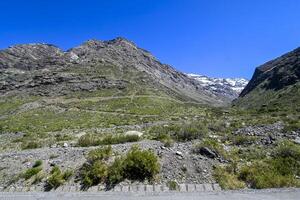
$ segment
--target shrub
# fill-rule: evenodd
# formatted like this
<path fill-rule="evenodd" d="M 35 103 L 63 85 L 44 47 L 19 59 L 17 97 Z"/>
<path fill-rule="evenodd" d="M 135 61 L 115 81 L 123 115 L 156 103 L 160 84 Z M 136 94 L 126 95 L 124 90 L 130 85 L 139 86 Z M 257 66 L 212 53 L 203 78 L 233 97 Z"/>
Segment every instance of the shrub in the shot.
<path fill-rule="evenodd" d="M 154 138 L 156 138 L 161 141 L 161 140 L 168 139 L 170 140 L 172 138 L 174 140 L 179 141 L 188 141 L 202 138 L 208 131 L 207 127 L 203 124 L 199 123 L 190 123 L 188 124 L 176 124 L 165 126 L 155 126 L 151 128 L 149 132 L 153 134 L 154 134 Z M 167 137 L 172 137 L 170 138 Z"/>
<path fill-rule="evenodd" d="M 266 162 L 260 161 L 262 162 L 256 162 L 254 163 L 250 166 L 244 166 L 241 170 L 240 174 L 239 175 L 239 179 L 243 180 L 244 181 L 252 188 L 260 189 L 265 188 L 273 188 L 284 187 L 299 186 L 299 181 L 295 179 L 293 175 L 286 175 L 280 174 L 272 164 L 273 163 Z M 283 164 L 285 163 L 280 163 Z"/>
<path fill-rule="evenodd" d="M 115 135 L 109 134 L 102 136 L 98 136 L 91 134 L 87 134 L 80 137 L 78 142 L 78 146 L 84 147 L 93 146 L 103 145 L 120 144 L 130 142 L 136 142 L 140 140 L 140 137 L 137 135 L 129 135 L 119 134 Z"/>
<path fill-rule="evenodd" d="M 108 172 L 108 167 L 106 163 L 104 161 L 108 159 L 112 154 L 112 150 L 111 146 L 107 146 L 109 147 L 105 147 L 92 150 L 88 153 L 87 159 L 87 163 L 85 163 L 82 167 L 80 171 L 80 176 L 82 183 L 83 187 L 85 188 L 89 187 L 93 185 L 96 185 L 107 180 Z"/>
<path fill-rule="evenodd" d="M 216 168 L 213 174 L 216 180 L 219 184 L 222 189 L 238 189 L 245 188 L 246 186 L 246 184 L 242 181 L 239 180 L 237 176 L 234 172 L 236 170 L 232 169 L 229 169 L 225 167 L 219 167 L 221 166 L 217 167 Z"/>
<path fill-rule="evenodd" d="M 42 167 L 32 167 L 34 168 L 27 169 L 23 175 L 22 176 L 25 180 L 29 179 L 33 176 L 39 173 L 42 169 Z"/>
<path fill-rule="evenodd" d="M 81 171 L 82 182 L 85 187 L 89 187 L 106 181 L 108 173 L 108 168 L 106 164 L 102 161 L 101 160 L 97 160 L 92 163 L 85 163 L 82 168 Z"/>
<path fill-rule="evenodd" d="M 169 181 L 167 184 L 167 185 L 170 191 L 171 190 L 179 190 L 179 186 L 177 182 L 175 181 Z"/>
<path fill-rule="evenodd" d="M 137 135 L 108 135 L 104 137 L 98 142 L 98 143 L 102 145 L 121 144 L 124 143 L 132 142 L 136 142 L 140 140 L 140 137 Z"/>
<path fill-rule="evenodd" d="M 81 169 L 80 174 L 81 181 L 84 189 L 85 188 L 102 183 L 106 183 L 108 187 L 118 183 L 125 179 L 134 180 L 143 180 L 145 179 L 152 180 L 159 171 L 160 167 L 159 165 L 157 156 L 151 151 L 147 150 L 142 150 L 137 146 L 133 146 L 128 152 L 125 156 L 117 157 L 111 165 L 109 165 L 105 162 L 109 157 L 112 154 L 111 147 L 109 147 L 93 150 L 88 154 L 88 160 Z"/>
<path fill-rule="evenodd" d="M 112 154 L 112 150 L 111 146 L 106 146 L 108 147 L 102 147 L 97 149 L 91 150 L 88 154 L 87 158 L 90 163 L 91 163 L 97 160 L 105 160 L 109 158 Z"/>
<path fill-rule="evenodd" d="M 124 160 L 124 173 L 125 177 L 131 180 L 142 180 L 146 179 L 151 180 L 155 177 L 155 175 L 159 173 L 160 167 L 157 156 L 152 152 L 148 150 L 142 150 L 137 146 L 133 146 L 129 151 L 126 156 Z"/>
<path fill-rule="evenodd" d="M 99 145 L 97 143 L 98 138 L 96 137 L 94 136 L 96 135 L 90 134 L 86 134 L 82 136 L 81 136 L 78 141 L 78 146 L 85 147 L 91 146 L 95 146 Z"/>
<path fill-rule="evenodd" d="M 47 180 L 46 185 L 46 189 L 48 190 L 55 189 L 62 185 L 68 180 L 69 180 L 73 173 L 71 170 L 67 170 L 66 172 L 62 173 L 62 172 L 58 166 L 54 166 L 51 171 L 50 174 L 50 176 Z"/>
<path fill-rule="evenodd" d="M 124 163 L 123 165 L 124 158 L 122 157 L 118 158 L 116 158 L 113 163 L 109 168 L 108 177 L 108 183 L 109 185 L 113 185 L 118 183 L 122 181 L 124 178 Z"/>
<path fill-rule="evenodd" d="M 42 182 L 42 181 L 45 177 L 46 176 L 42 173 L 39 173 L 35 175 L 34 178 L 33 182 L 31 183 L 36 184 Z"/>
<path fill-rule="evenodd" d="M 275 149 L 272 154 L 272 158 L 268 158 L 260 161 L 255 161 L 250 165 L 242 167 L 239 178 L 247 183 L 250 187 L 255 188 L 285 187 L 300 186 L 300 181 L 297 179 L 295 177 L 300 175 L 300 146 L 289 142 L 284 141 L 278 145 Z"/>

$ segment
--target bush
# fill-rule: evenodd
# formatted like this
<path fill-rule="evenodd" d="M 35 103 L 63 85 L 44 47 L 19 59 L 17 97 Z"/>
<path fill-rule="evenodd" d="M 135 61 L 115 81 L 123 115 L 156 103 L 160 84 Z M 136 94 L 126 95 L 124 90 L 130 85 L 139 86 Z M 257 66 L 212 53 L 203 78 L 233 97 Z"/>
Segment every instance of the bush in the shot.
<path fill-rule="evenodd" d="M 140 140 L 140 137 L 137 135 L 126 135 L 122 134 L 114 135 L 111 134 L 102 136 L 96 136 L 92 134 L 87 134 L 80 137 L 78 142 L 78 146 L 85 147 L 91 146 L 106 145 L 119 144 L 131 142 L 136 142 Z"/>
<path fill-rule="evenodd" d="M 137 135 L 108 135 L 104 137 L 98 141 L 98 144 L 101 145 L 106 145 L 117 144 L 121 144 L 131 142 L 136 142 L 140 140 L 140 137 Z"/>
<path fill-rule="evenodd" d="M 124 160 L 124 173 L 125 177 L 131 180 L 142 180 L 146 179 L 151 180 L 155 177 L 155 175 L 159 173 L 160 167 L 157 156 L 152 152 L 148 150 L 142 150 L 137 146 L 133 146 L 127 154 Z"/>
<path fill-rule="evenodd" d="M 109 185 L 113 185 L 118 183 L 122 181 L 123 180 L 125 176 L 124 175 L 124 166 L 123 161 L 124 161 L 123 157 L 119 158 L 116 158 L 113 163 L 109 168 L 108 177 L 108 183 Z"/>
<path fill-rule="evenodd" d="M 216 180 L 219 184 L 222 189 L 241 189 L 246 187 L 246 184 L 242 181 L 239 180 L 237 176 L 234 172 L 236 170 L 226 167 L 222 167 L 218 166 L 214 171 L 214 174 L 213 174 Z"/>
<path fill-rule="evenodd" d="M 276 168 L 273 164 L 272 162 L 266 162 L 262 161 L 260 162 L 256 162 L 249 166 L 244 166 L 241 170 L 240 174 L 239 175 L 239 179 L 245 181 L 249 187 L 258 189 L 267 188 L 273 188 L 286 187 L 299 186 L 299 180 L 296 180 L 294 176 L 291 174 L 281 174 Z M 285 164 L 280 161 L 279 162 L 284 165 Z M 274 161 L 277 162 L 279 161 Z"/>
<path fill-rule="evenodd" d="M 292 143 L 284 141 L 278 145 L 272 153 L 272 157 L 260 161 L 256 161 L 249 165 L 242 167 L 241 172 L 240 170 L 239 178 L 247 183 L 250 187 L 255 188 L 270 188 L 285 187 L 300 186 L 300 181 L 297 179 L 295 177 L 300 175 L 300 146 Z"/>
<path fill-rule="evenodd" d="M 179 186 L 177 182 L 175 181 L 169 181 L 167 184 L 167 185 L 170 191 L 171 190 L 179 190 Z"/>
<path fill-rule="evenodd" d="M 90 163 L 91 163 L 97 160 L 105 160 L 112 156 L 112 150 L 111 146 L 107 146 L 109 147 L 102 147 L 97 149 L 91 150 L 88 154 L 87 158 Z"/>
<path fill-rule="evenodd" d="M 86 134 L 82 136 L 79 139 L 77 145 L 83 147 L 96 146 L 99 144 L 97 143 L 98 139 L 95 135 L 91 134 Z"/>
<path fill-rule="evenodd" d="M 84 164 L 82 168 L 80 173 L 80 177 L 82 182 L 83 188 L 85 188 L 102 183 L 106 183 L 108 187 L 118 183 L 125 179 L 134 180 L 142 180 L 146 179 L 151 180 L 159 173 L 160 166 L 159 165 L 157 156 L 152 152 L 148 150 L 142 150 L 137 146 L 133 146 L 128 152 L 125 156 L 117 157 L 111 165 L 109 165 L 104 161 L 108 159 L 112 152 L 110 147 L 93 150 L 89 153 L 88 158 L 88 162 Z"/>
<path fill-rule="evenodd" d="M 92 163 L 85 163 L 82 168 L 81 170 L 82 182 L 85 187 L 88 187 L 102 183 L 106 181 L 108 173 L 108 168 L 106 164 L 102 161 L 101 160 L 97 160 Z"/>
<path fill-rule="evenodd" d="M 58 166 L 54 166 L 51 171 L 50 173 L 51 175 L 47 180 L 46 185 L 46 189 L 48 190 L 55 189 L 62 185 L 68 180 L 69 180 L 73 173 L 71 170 L 67 170 L 66 172 L 62 173 L 62 172 Z"/>
<path fill-rule="evenodd" d="M 31 178 L 33 176 L 39 173 L 42 169 L 41 167 L 32 167 L 34 168 L 27 169 L 23 175 L 21 176 L 26 180 L 27 180 Z"/>
<path fill-rule="evenodd" d="M 112 150 L 111 145 L 107 147 L 100 148 L 93 150 L 91 150 L 88 154 L 87 159 L 87 163 L 85 163 L 82 167 L 80 171 L 80 176 L 82 183 L 83 187 L 86 188 L 91 186 L 96 185 L 107 180 L 108 172 L 108 167 L 106 163 L 104 161 L 108 159 L 112 154 Z"/>
<path fill-rule="evenodd" d="M 151 128 L 149 132 L 153 134 L 154 134 L 154 139 L 156 138 L 161 141 L 161 140 L 166 139 L 172 139 L 178 141 L 183 141 L 181 142 L 197 139 L 201 139 L 205 135 L 206 135 L 208 131 L 207 127 L 203 124 L 199 123 L 190 123 L 188 124 L 176 124 L 165 126 L 156 126 Z"/>

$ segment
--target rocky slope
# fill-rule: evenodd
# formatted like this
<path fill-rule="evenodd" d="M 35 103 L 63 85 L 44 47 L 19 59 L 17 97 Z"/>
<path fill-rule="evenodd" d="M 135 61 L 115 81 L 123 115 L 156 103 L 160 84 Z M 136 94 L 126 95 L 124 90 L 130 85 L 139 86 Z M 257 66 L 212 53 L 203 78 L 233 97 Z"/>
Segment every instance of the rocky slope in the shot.
<path fill-rule="evenodd" d="M 19 94 L 24 92 L 36 95 L 52 95 L 50 96 L 62 95 L 76 91 L 93 91 L 100 90 L 104 88 L 122 89 L 137 90 L 136 88 L 151 88 L 151 90 L 159 91 L 177 99 L 196 102 L 213 105 L 222 105 L 226 104 L 231 100 L 221 94 L 213 93 L 203 88 L 203 86 L 183 73 L 177 71 L 169 65 L 162 64 L 148 52 L 138 47 L 133 43 L 123 38 L 118 38 L 108 41 L 89 40 L 81 45 L 65 52 L 55 46 L 46 44 L 35 44 L 19 45 L 0 51 L 0 91 L 2 95 L 9 93 Z"/>
<path fill-rule="evenodd" d="M 221 94 L 231 99 L 236 99 L 248 83 L 248 80 L 243 78 L 213 78 L 202 75 L 194 74 L 186 74 L 190 77 L 193 78 L 199 82 L 205 89 L 206 90 L 217 94 Z"/>
<path fill-rule="evenodd" d="M 300 101 L 297 94 L 300 94 L 300 88 L 299 84 L 300 78 L 300 47 L 290 52 L 266 63 L 256 68 L 252 78 L 249 83 L 241 93 L 239 98 L 236 104 L 245 107 L 257 107 L 270 105 L 271 106 L 294 106 L 299 105 Z"/>

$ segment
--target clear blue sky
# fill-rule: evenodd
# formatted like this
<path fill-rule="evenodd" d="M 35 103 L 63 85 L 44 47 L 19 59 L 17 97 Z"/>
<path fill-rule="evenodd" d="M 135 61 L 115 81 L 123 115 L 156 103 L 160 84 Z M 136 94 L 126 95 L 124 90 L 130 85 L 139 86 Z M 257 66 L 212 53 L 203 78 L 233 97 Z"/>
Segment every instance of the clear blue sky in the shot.
<path fill-rule="evenodd" d="M 122 36 L 134 41 L 137 45 L 150 51 L 163 62 L 170 64 L 181 71 L 199 73 L 216 77 L 244 77 L 251 78 L 254 68 L 259 65 L 275 57 L 300 46 L 300 0 L 294 0 L 97 0 L 1 0 L 0 5 L 1 9 L 0 16 L 0 48 L 2 49 L 14 44 L 38 42 L 43 42 L 55 44 L 63 49 L 67 49 L 78 45 L 84 41 L 92 38 L 104 40 Z"/>

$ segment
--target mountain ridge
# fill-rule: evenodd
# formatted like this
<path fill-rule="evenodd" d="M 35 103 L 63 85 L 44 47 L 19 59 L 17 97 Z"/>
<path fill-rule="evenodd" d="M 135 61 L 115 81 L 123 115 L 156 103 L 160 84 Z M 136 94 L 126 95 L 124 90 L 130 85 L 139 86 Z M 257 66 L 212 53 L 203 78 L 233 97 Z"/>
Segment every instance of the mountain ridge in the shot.
<path fill-rule="evenodd" d="M 25 80 L 24 76 L 21 82 L 20 77 L 16 80 L 9 71 L 12 69 L 22 71 L 29 74 L 28 77 L 33 78 L 31 72 L 39 72 L 38 79 L 42 79 L 45 71 L 49 70 L 55 73 L 55 75 L 48 73 L 49 79 L 57 79 L 61 82 L 54 81 L 55 85 L 65 85 L 65 77 L 60 77 L 63 71 L 70 74 L 75 68 L 78 71 L 103 71 L 92 75 L 100 75 L 106 80 L 99 80 L 99 76 L 96 82 L 107 82 L 122 79 L 126 82 L 140 82 L 144 79 L 144 85 L 147 85 L 146 78 L 151 86 L 151 87 L 159 89 L 185 100 L 212 105 L 227 105 L 231 102 L 228 97 L 205 90 L 198 82 L 167 64 L 163 64 L 153 56 L 150 52 L 138 47 L 132 42 L 120 37 L 107 41 L 95 40 L 89 40 L 76 47 L 64 51 L 52 44 L 39 43 L 20 45 L 16 45 L 0 51 L 0 67 L 3 79 L 0 85 L 2 92 L 13 88 L 19 90 L 23 88 L 34 90 L 37 86 L 32 80 Z M 95 84 L 94 90 L 100 87 L 107 87 L 102 84 Z M 83 77 L 79 77 L 75 75 L 75 79 L 80 81 Z M 34 87 L 27 84 L 29 82 L 33 82 Z M 17 85 L 18 89 L 13 86 Z M 107 66 L 114 66 L 110 68 Z M 135 75 L 129 75 L 130 73 Z"/>
<path fill-rule="evenodd" d="M 289 107 L 293 106 L 298 105 L 299 99 L 294 98 L 300 93 L 299 89 L 300 77 L 300 48 L 296 48 L 290 52 L 276 58 L 256 68 L 254 73 L 248 85 L 244 89 L 241 93 L 239 98 L 234 104 L 244 107 L 251 108 L 255 108 L 263 106 L 278 107 Z M 294 103 L 292 106 L 289 102 L 293 99 Z"/>

